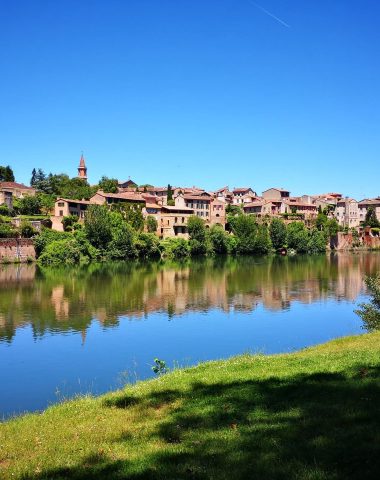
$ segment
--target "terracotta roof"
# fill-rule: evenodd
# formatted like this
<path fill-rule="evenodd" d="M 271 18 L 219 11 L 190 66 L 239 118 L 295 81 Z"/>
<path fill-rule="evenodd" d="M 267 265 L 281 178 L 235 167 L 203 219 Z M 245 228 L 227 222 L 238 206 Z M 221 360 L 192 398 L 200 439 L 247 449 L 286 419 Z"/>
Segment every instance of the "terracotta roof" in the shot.
<path fill-rule="evenodd" d="M 243 204 L 243 209 L 245 208 L 249 208 L 262 206 L 267 203 L 272 203 L 270 202 L 259 201 L 255 202 L 247 203 Z"/>
<path fill-rule="evenodd" d="M 156 204 L 146 203 L 146 208 L 162 209 L 162 206 L 158 204 Z"/>
<path fill-rule="evenodd" d="M 365 204 L 372 205 L 379 205 L 380 207 L 380 198 L 376 198 L 374 199 L 365 199 L 358 202 L 361 205 Z"/>
<path fill-rule="evenodd" d="M 90 201 L 84 200 L 69 199 L 63 198 L 59 197 L 61 198 L 57 198 L 56 202 L 60 201 L 64 201 L 70 203 L 83 204 L 87 204 L 85 205 L 93 204 Z"/>
<path fill-rule="evenodd" d="M 315 204 L 311 204 L 299 201 L 290 201 L 292 202 L 286 201 L 285 203 L 289 206 L 307 207 L 312 207 L 313 209 L 317 209 L 316 205 Z"/>
<path fill-rule="evenodd" d="M 82 153 L 80 160 L 79 167 L 82 168 L 86 168 L 85 165 L 85 160 L 83 155 Z"/>
<path fill-rule="evenodd" d="M 244 192 L 249 190 L 253 190 L 249 187 L 240 187 L 242 188 L 238 187 L 240 188 L 235 188 L 233 189 L 233 193 L 236 192 Z"/>
<path fill-rule="evenodd" d="M 288 193 L 291 191 L 282 188 L 278 188 L 272 187 L 264 191 L 264 193 L 268 191 L 269 190 L 276 190 L 280 192 L 284 192 Z"/>
<path fill-rule="evenodd" d="M 141 194 L 137 193 L 116 193 L 118 194 L 110 193 L 104 193 L 103 191 L 99 191 L 94 195 L 100 195 L 106 198 L 115 198 L 123 200 L 132 200 L 138 202 L 145 202 L 145 200 Z"/>
<path fill-rule="evenodd" d="M 196 200 L 211 201 L 211 200 L 210 196 L 204 197 L 206 196 L 196 195 L 188 195 L 186 194 L 182 197 L 186 200 Z"/>
<path fill-rule="evenodd" d="M 15 182 L 0 182 L 0 188 L 16 188 L 30 190 L 36 190 L 32 187 L 26 186 L 26 185 Z"/>
<path fill-rule="evenodd" d="M 175 211 L 192 212 L 194 211 L 194 209 L 187 207 L 172 206 L 164 205 L 166 206 L 162 206 L 162 210 Z"/>

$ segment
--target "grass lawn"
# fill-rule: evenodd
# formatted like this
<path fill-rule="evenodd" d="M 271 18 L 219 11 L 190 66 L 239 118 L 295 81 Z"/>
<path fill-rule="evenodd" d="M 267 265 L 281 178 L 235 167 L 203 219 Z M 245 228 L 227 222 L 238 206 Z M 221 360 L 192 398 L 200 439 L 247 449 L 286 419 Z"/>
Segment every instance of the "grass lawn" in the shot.
<path fill-rule="evenodd" d="M 380 479 L 380 332 L 337 340 L 292 354 L 269 356 L 254 356 L 246 355 L 176 371 L 151 381 L 145 381 L 99 398 L 86 397 L 51 407 L 41 414 L 31 414 L 0 424 L 0 478 L 5 479 L 188 479 L 314 479 Z"/>

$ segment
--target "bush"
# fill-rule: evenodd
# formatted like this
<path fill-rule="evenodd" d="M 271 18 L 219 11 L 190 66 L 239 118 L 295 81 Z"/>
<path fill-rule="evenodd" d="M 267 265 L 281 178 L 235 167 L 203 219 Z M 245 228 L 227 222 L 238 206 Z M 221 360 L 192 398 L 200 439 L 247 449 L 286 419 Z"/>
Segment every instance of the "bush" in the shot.
<path fill-rule="evenodd" d="M 158 237 L 153 233 L 139 233 L 135 246 L 136 247 L 138 256 L 142 258 L 151 258 L 155 257 L 160 256 L 160 243 Z"/>
<path fill-rule="evenodd" d="M 61 232 L 49 229 L 43 227 L 39 235 L 34 238 L 34 244 L 36 252 L 37 257 L 39 257 L 47 246 L 51 243 L 55 241 L 63 240 L 71 238 L 71 234 L 65 232 Z"/>
<path fill-rule="evenodd" d="M 72 229 L 73 228 L 69 229 L 68 227 L 71 227 L 78 222 L 78 216 L 76 215 L 69 215 L 64 217 L 63 217 L 62 221 L 61 221 L 63 225 L 64 231 L 71 231 Z"/>
<path fill-rule="evenodd" d="M 30 238 L 36 234 L 36 230 L 35 230 L 30 222 L 26 220 L 23 220 L 21 223 L 20 230 L 21 236 L 24 238 Z"/>
<path fill-rule="evenodd" d="M 61 239 L 63 240 L 56 240 L 48 244 L 39 258 L 39 262 L 43 265 L 48 265 L 71 264 L 79 263 L 81 257 L 81 253 L 80 248 L 78 244 L 75 239 L 71 237 L 72 238 Z"/>
<path fill-rule="evenodd" d="M 170 238 L 172 239 L 167 239 L 162 242 L 161 245 L 164 249 L 164 253 L 167 257 L 180 260 L 189 257 L 190 253 L 189 244 L 185 239 L 181 238 Z"/>
<path fill-rule="evenodd" d="M 1 222 L 0 225 L 0 238 L 17 238 L 19 235 L 19 231 L 13 228 L 12 228 L 10 224 Z"/>
<path fill-rule="evenodd" d="M 229 235 L 225 231 L 220 225 L 215 225 L 210 228 L 209 234 L 209 238 L 213 252 L 220 254 L 226 254 L 229 250 L 229 246 L 228 239 Z"/>
<path fill-rule="evenodd" d="M 0 207 L 0 215 L 4 216 L 9 217 L 13 216 L 12 212 L 8 207 L 6 204 L 1 204 Z"/>

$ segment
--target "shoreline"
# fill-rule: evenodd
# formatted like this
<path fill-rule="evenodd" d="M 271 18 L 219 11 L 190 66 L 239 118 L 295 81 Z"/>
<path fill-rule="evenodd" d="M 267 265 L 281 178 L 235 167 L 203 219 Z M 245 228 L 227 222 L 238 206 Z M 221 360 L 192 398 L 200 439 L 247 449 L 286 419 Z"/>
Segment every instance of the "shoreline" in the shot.
<path fill-rule="evenodd" d="M 306 474 L 320 472 L 319 478 L 345 478 L 347 467 L 358 474 L 356 463 L 361 456 L 360 469 L 366 479 L 364 469 L 370 469 L 367 474 L 375 472 L 376 445 L 368 437 L 374 434 L 378 420 L 380 353 L 380 331 L 338 339 L 291 353 L 271 355 L 242 355 L 223 360 L 204 362 L 189 368 L 179 369 L 154 379 L 142 381 L 119 390 L 96 397 L 87 396 L 56 404 L 40 413 L 31 413 L 11 418 L 0 424 L 1 449 L 0 470 L 6 478 L 96 478 L 103 475 L 109 478 L 182 478 L 187 470 L 204 472 L 194 478 L 227 478 L 226 468 L 240 478 L 252 473 L 262 474 L 262 478 L 277 478 L 281 471 L 295 478 L 295 472 L 306 472 L 297 478 L 315 478 Z M 260 465 L 251 458 L 252 448 L 271 474 L 263 475 Z M 309 463 L 309 452 L 314 451 L 315 464 Z M 318 440 L 331 437 L 334 443 Z M 276 457 L 267 463 L 267 455 Z M 215 452 L 224 453 L 220 458 Z M 366 461 L 371 458 L 372 466 Z"/>

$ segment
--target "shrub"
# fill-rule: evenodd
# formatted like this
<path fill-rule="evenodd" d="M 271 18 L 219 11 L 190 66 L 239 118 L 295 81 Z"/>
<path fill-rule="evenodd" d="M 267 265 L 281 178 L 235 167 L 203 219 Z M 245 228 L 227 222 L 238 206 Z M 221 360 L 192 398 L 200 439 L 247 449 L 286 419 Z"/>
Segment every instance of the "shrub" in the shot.
<path fill-rule="evenodd" d="M 156 257 L 160 255 L 160 247 L 159 249 L 160 244 L 159 240 L 155 234 L 151 233 L 139 233 L 138 237 L 135 245 L 137 250 L 138 255 L 143 258 L 151 258 Z"/>
<path fill-rule="evenodd" d="M 188 257 L 190 253 L 189 242 L 182 238 L 171 238 L 163 241 L 161 245 L 164 249 L 164 254 L 169 257 L 175 259 L 184 259 Z"/>
<path fill-rule="evenodd" d="M 75 264 L 79 262 L 81 255 L 80 248 L 78 244 L 74 238 L 68 238 L 60 240 L 56 240 L 48 244 L 39 258 L 39 262 L 43 265 Z"/>
<path fill-rule="evenodd" d="M 55 241 L 71 238 L 70 234 L 66 232 L 61 232 L 49 229 L 43 227 L 39 235 L 34 238 L 34 244 L 36 252 L 37 257 L 39 257 L 47 246 L 51 243 Z"/>
<path fill-rule="evenodd" d="M 63 217 L 62 221 L 61 221 L 63 225 L 64 231 L 70 231 L 73 229 L 68 229 L 68 227 L 73 227 L 74 224 L 78 222 L 78 216 L 76 215 L 69 215 L 64 217 Z"/>
<path fill-rule="evenodd" d="M 121 259 L 130 258 L 136 256 L 137 252 L 135 244 L 135 236 L 136 234 L 131 225 L 126 222 L 120 213 L 112 212 L 110 217 L 111 221 L 111 240 L 108 245 L 107 250 L 107 256 L 112 259 Z"/>
<path fill-rule="evenodd" d="M 35 230 L 30 222 L 26 220 L 23 220 L 21 223 L 20 230 L 21 236 L 24 238 L 30 238 L 36 234 L 36 230 Z"/>
<path fill-rule="evenodd" d="M 0 215 L 9 217 L 13 216 L 12 213 L 12 212 L 6 204 L 1 204 L 0 207 Z"/>
<path fill-rule="evenodd" d="M 225 231 L 220 225 L 215 225 L 210 228 L 209 234 L 209 238 L 211 245 L 213 251 L 218 254 L 224 254 L 228 253 L 229 248 L 228 239 L 229 235 Z"/>
<path fill-rule="evenodd" d="M 15 229 L 11 227 L 12 226 L 8 223 L 1 222 L 0 225 L 0 238 L 16 238 L 20 235 L 19 234 L 18 230 Z"/>

